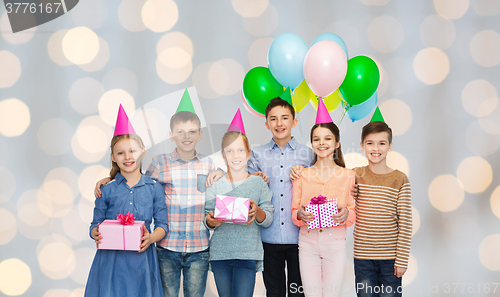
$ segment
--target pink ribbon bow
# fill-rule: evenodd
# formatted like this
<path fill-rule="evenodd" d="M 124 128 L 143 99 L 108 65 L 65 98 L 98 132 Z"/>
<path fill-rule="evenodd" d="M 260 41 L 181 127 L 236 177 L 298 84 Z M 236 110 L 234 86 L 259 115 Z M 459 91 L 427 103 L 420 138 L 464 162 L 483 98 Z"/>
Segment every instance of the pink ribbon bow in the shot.
<path fill-rule="evenodd" d="M 123 225 L 134 225 L 135 221 L 135 218 L 133 213 L 129 213 L 131 212 L 129 210 L 126 215 L 118 214 L 117 216 L 117 220 Z"/>
<path fill-rule="evenodd" d="M 327 197 L 320 195 L 316 197 L 315 197 L 310 200 L 310 204 L 322 204 L 326 202 L 327 202 Z"/>

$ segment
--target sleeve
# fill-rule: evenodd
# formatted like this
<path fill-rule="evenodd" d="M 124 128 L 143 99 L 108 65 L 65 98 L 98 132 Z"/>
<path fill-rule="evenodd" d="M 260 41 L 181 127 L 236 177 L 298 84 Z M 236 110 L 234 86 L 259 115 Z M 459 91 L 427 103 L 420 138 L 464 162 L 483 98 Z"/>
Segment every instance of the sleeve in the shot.
<path fill-rule="evenodd" d="M 274 212 L 274 208 L 271 202 L 272 198 L 272 191 L 264 180 L 259 178 L 259 182 L 261 187 L 261 194 L 259 200 L 258 206 L 266 213 L 266 217 L 264 221 L 260 223 L 255 220 L 256 224 L 262 227 L 268 227 L 272 224 Z"/>
<path fill-rule="evenodd" d="M 303 176 L 292 182 L 293 187 L 293 191 L 292 210 L 291 208 L 292 214 L 292 220 L 295 225 L 299 227 L 303 226 L 305 225 L 302 220 L 298 217 L 298 212 L 301 206 L 302 190 L 302 184 Z"/>
<path fill-rule="evenodd" d="M 258 160 L 254 151 L 252 151 L 251 156 L 247 163 L 247 169 L 248 173 L 253 174 L 256 172 L 261 171 Z"/>
<path fill-rule="evenodd" d="M 91 233 L 94 228 L 96 228 L 98 223 L 102 223 L 105 220 L 108 207 L 109 191 L 109 187 L 104 187 L 102 191 L 102 197 L 99 199 L 95 199 L 95 205 L 93 213 L 93 220 L 91 223 L 89 231 L 89 236 L 93 239 Z"/>
<path fill-rule="evenodd" d="M 217 228 L 213 228 L 209 227 L 206 221 L 206 217 L 210 211 L 214 211 L 215 209 L 216 189 L 216 183 L 214 183 L 211 187 L 207 188 L 205 195 L 205 218 L 203 222 L 207 229 L 211 230 L 215 230 Z"/>
<path fill-rule="evenodd" d="M 154 223 L 155 229 L 159 227 L 163 228 L 165 232 L 165 237 L 167 236 L 168 230 L 168 215 L 165 200 L 165 195 L 164 188 L 158 183 L 154 183 L 153 211 Z"/>
<path fill-rule="evenodd" d="M 349 181 L 348 186 L 349 184 L 349 188 L 347 189 L 346 198 L 346 207 L 348 211 L 348 216 L 345 223 L 346 227 L 352 226 L 355 223 L 356 219 L 355 204 L 354 197 L 351 192 L 351 188 L 354 186 L 355 182 L 355 175 L 354 171 L 350 170 L 349 169 L 350 174 Z"/>
<path fill-rule="evenodd" d="M 407 268 L 410 251 L 412 232 L 412 219 L 411 196 L 411 191 L 410 184 L 406 176 L 405 176 L 403 185 L 401 186 L 398 194 L 397 205 L 397 209 L 398 229 L 399 229 L 397 242 L 396 249 L 396 255 L 395 266 Z"/>
<path fill-rule="evenodd" d="M 149 176 L 154 180 L 158 182 L 164 187 L 166 186 L 165 182 L 162 177 L 162 173 L 160 169 L 161 165 L 159 161 L 159 160 L 158 156 L 155 156 L 152 160 L 145 174 Z"/>

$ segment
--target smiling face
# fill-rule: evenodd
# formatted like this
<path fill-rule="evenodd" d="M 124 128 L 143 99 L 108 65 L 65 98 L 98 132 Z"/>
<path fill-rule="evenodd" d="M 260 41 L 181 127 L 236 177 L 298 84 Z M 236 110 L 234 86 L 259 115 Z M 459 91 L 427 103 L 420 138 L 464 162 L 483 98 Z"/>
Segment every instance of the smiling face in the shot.
<path fill-rule="evenodd" d="M 273 139 L 276 141 L 283 140 L 287 140 L 291 139 L 291 130 L 295 127 L 297 123 L 297 119 L 294 119 L 292 114 L 289 108 L 284 107 L 280 106 L 276 106 L 270 110 L 265 124 L 267 128 L 271 131 L 273 135 Z"/>
<path fill-rule="evenodd" d="M 135 173 L 136 171 L 140 171 L 140 163 L 142 158 L 145 151 L 135 139 L 125 138 L 115 143 L 112 150 L 111 157 L 112 161 L 116 163 L 120 169 L 120 172 L 125 173 Z"/>
<path fill-rule="evenodd" d="M 331 157 L 334 153 L 336 148 L 339 148 L 340 143 L 337 141 L 335 136 L 330 129 L 323 127 L 317 127 L 312 133 L 312 147 L 314 152 L 318 158 L 327 158 Z"/>
<path fill-rule="evenodd" d="M 242 136 L 239 136 L 225 146 L 223 150 L 223 156 L 231 172 L 237 172 L 245 169 L 247 159 L 250 155 L 250 150 L 244 140 Z"/>
<path fill-rule="evenodd" d="M 376 133 L 373 133 L 366 135 L 362 143 L 361 142 L 361 147 L 364 152 L 366 157 L 367 157 L 370 164 L 379 164 L 382 162 L 386 162 L 386 158 L 388 153 L 392 147 L 392 143 L 389 142 L 389 136 L 388 132 L 380 132 Z"/>
<path fill-rule="evenodd" d="M 187 153 L 191 153 L 195 150 L 197 143 L 202 137 L 202 132 L 200 128 L 199 124 L 192 121 L 188 121 L 186 122 L 180 122 L 174 125 L 172 130 L 173 131 L 169 133 L 171 140 L 175 142 L 178 150 Z"/>

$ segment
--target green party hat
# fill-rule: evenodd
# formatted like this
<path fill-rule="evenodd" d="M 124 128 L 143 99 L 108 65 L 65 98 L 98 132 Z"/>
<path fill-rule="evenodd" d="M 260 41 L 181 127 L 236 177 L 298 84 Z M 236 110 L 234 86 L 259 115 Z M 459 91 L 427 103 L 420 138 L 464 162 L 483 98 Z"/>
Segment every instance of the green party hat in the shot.
<path fill-rule="evenodd" d="M 378 106 L 377 107 L 372 117 L 370 122 L 381 121 L 381 122 L 385 122 L 385 121 L 382 115 Z"/>
<path fill-rule="evenodd" d="M 292 105 L 293 107 L 293 103 L 292 102 L 290 89 L 291 88 L 287 87 L 280 96 L 280 98 L 286 101 Z"/>
<path fill-rule="evenodd" d="M 176 111 L 176 113 L 180 111 L 188 111 L 194 113 L 196 113 L 194 108 L 190 97 L 187 89 L 185 89 L 185 91 L 183 95 Z"/>

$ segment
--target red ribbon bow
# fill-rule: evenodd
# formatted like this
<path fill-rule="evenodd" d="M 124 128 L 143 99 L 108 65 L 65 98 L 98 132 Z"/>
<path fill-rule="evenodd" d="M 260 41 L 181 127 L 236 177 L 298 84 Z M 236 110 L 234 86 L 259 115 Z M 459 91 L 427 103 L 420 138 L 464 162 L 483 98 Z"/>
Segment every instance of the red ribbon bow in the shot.
<path fill-rule="evenodd" d="M 131 214 L 129 210 L 126 215 L 118 214 L 117 216 L 117 220 L 123 225 L 133 225 L 135 222 L 135 218 L 133 213 L 132 212 Z"/>
<path fill-rule="evenodd" d="M 310 204 L 322 204 L 326 202 L 327 202 L 327 197 L 320 195 L 316 197 L 315 197 L 310 200 Z"/>

